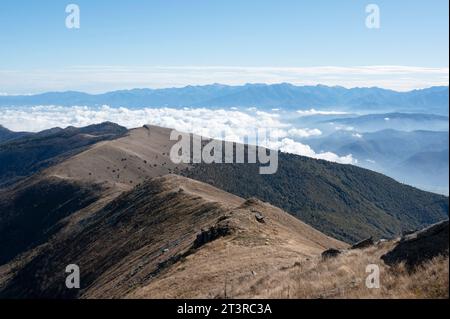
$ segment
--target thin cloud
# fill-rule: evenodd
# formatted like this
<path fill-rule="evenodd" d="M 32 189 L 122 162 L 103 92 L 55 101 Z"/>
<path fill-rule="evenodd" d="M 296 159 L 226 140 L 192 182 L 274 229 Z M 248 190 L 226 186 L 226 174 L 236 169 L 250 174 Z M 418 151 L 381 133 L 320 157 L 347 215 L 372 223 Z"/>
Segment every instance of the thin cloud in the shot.
<path fill-rule="evenodd" d="M 338 111 L 321 111 L 313 109 L 309 109 L 311 110 L 298 110 L 297 113 L 302 117 L 318 115 L 345 115 L 350 113 Z"/>
<path fill-rule="evenodd" d="M 174 67 L 167 66 L 139 67 L 117 66 L 79 66 L 59 69 L 37 70 L 0 70 L 0 86 L 3 92 L 14 93 L 31 93 L 60 90 L 78 90 L 92 93 L 96 93 L 121 89 L 130 89 L 140 87 L 155 88 L 178 87 L 189 85 L 204 85 L 214 83 L 219 83 L 231 85 L 241 85 L 247 83 L 265 83 L 270 84 L 286 82 L 296 85 L 315 85 L 320 84 L 332 86 L 355 87 L 370 87 L 374 86 L 402 91 L 424 88 L 432 86 L 447 86 L 449 82 L 449 67 L 431 68 L 411 66 L 365 66 L 343 67 L 333 66 L 311 67 L 250 67 L 228 66 L 184 66 Z"/>

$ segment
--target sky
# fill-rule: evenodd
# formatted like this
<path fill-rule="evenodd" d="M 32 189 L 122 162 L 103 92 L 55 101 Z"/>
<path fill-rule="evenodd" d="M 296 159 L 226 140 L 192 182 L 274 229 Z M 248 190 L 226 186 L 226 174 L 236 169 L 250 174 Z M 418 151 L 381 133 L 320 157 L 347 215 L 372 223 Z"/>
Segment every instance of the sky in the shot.
<path fill-rule="evenodd" d="M 231 84 L 288 82 L 299 85 L 312 84 L 340 85 L 348 87 L 363 86 L 375 86 L 403 90 L 448 84 L 448 0 L 339 0 L 139 0 L 117 1 L 95 0 L 1 0 L 0 5 L 0 94 L 24 94 L 48 91 L 79 90 L 89 92 L 99 92 L 138 87 L 150 87 L 154 88 L 215 83 Z M 66 28 L 66 6 L 72 2 L 80 7 L 80 29 Z M 380 8 L 380 28 L 371 29 L 366 26 L 366 6 L 372 2 Z"/>

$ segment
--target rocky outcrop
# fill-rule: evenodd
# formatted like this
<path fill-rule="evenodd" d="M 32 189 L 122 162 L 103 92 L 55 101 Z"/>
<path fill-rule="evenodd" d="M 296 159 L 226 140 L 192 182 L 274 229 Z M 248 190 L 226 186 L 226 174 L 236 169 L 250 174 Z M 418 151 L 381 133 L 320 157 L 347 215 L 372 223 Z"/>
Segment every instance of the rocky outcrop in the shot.
<path fill-rule="evenodd" d="M 331 248 L 325 251 L 321 254 L 322 258 L 323 259 L 327 259 L 336 257 L 341 254 L 341 251 L 337 249 Z"/>
<path fill-rule="evenodd" d="M 237 228 L 235 221 L 234 221 L 227 216 L 223 216 L 218 222 L 218 223 L 209 228 L 203 229 L 201 231 L 197 236 L 197 237 L 193 244 L 193 248 L 196 249 L 201 247 L 206 244 L 215 240 L 221 237 L 224 237 L 232 234 Z"/>
<path fill-rule="evenodd" d="M 265 218 L 261 213 L 257 212 L 255 215 L 256 220 L 260 223 L 265 223 L 265 221 L 266 223 Z"/>
<path fill-rule="evenodd" d="M 367 238 L 353 245 L 350 249 L 363 249 L 374 245 L 374 242 L 372 237 Z"/>
<path fill-rule="evenodd" d="M 423 230 L 404 236 L 396 246 L 396 247 L 380 258 L 388 265 L 392 265 L 404 262 L 408 269 L 412 269 L 424 262 L 429 260 L 439 255 L 448 255 L 449 245 L 449 221 L 448 220 L 433 225 Z"/>

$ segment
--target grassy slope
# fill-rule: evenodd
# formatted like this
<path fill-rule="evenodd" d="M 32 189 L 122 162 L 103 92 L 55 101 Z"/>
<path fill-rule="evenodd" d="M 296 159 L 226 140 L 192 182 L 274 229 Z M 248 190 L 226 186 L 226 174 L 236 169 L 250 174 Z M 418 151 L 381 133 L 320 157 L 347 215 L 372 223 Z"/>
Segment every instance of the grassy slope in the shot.
<path fill-rule="evenodd" d="M 22 179 L 30 176 L 40 171 L 74 155 L 81 152 L 91 145 L 101 141 L 114 139 L 123 136 L 127 131 L 124 127 L 111 123 L 103 123 L 82 128 L 71 127 L 64 129 L 53 129 L 34 134 L 30 133 L 27 135 L 10 141 L 0 142 L 0 187 L 7 187 Z"/>
<path fill-rule="evenodd" d="M 347 298 L 354 299 L 399 299 L 449 298 L 449 261 L 448 256 L 439 256 L 428 261 L 409 272 L 403 264 L 399 264 L 392 267 L 387 266 L 380 260 L 380 256 L 393 247 L 396 242 L 387 242 L 362 250 L 350 250 L 335 258 L 322 260 L 319 256 L 283 269 L 267 277 L 254 282 L 248 282 L 248 286 L 235 291 L 234 297 L 239 298 L 253 297 L 270 298 L 313 299 L 319 298 L 334 299 L 343 299 Z M 367 265 L 378 265 L 380 272 L 380 288 L 370 290 L 366 285 L 366 279 L 369 274 L 366 270 Z M 263 293 L 257 296 L 248 296 L 249 288 Z"/>
<path fill-rule="evenodd" d="M 238 281 L 252 275 L 252 270 L 268 275 L 277 267 L 292 264 L 296 261 L 314 256 L 331 247 L 344 248 L 346 244 L 328 237 L 277 208 L 255 200 L 244 200 L 204 184 L 174 175 L 153 179 L 123 194 L 103 207 L 96 207 L 83 214 L 75 213 L 59 222 L 60 230 L 43 245 L 27 252 L 10 264 L 0 266 L 0 297 L 13 298 L 43 297 L 121 298 L 134 293 L 140 297 L 155 297 L 158 293 L 180 295 L 184 289 L 199 285 L 197 291 L 204 296 L 213 297 L 222 292 L 222 284 L 227 273 Z M 72 263 L 79 265 L 82 272 L 83 289 L 78 291 L 65 289 L 64 267 Z M 165 278 L 165 272 L 181 265 L 186 267 L 185 277 L 178 281 L 176 276 L 171 277 L 169 286 L 160 286 L 158 278 Z M 267 218 L 265 223 L 258 222 L 255 217 L 257 211 Z M 199 242 L 197 236 L 200 232 L 209 234 L 207 239 Z M 157 290 L 151 289 L 153 282 L 157 282 Z"/>
<path fill-rule="evenodd" d="M 382 237 L 392 237 L 406 230 L 417 229 L 429 224 L 448 218 L 448 197 L 425 192 L 399 183 L 383 175 L 353 166 L 336 164 L 288 154 L 280 153 L 278 171 L 273 175 L 260 175 L 258 171 L 259 165 L 249 164 L 234 164 L 197 165 L 192 169 L 183 173 L 188 176 L 208 183 L 244 198 L 255 196 L 285 210 L 328 235 L 351 243 L 369 236 Z"/>

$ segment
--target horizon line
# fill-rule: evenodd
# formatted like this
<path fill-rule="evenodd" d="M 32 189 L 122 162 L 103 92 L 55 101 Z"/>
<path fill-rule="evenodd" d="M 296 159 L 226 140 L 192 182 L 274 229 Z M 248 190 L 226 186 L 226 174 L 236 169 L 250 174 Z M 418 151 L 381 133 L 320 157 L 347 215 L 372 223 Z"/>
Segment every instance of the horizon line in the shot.
<path fill-rule="evenodd" d="M 155 91 L 162 90 L 179 89 L 202 87 L 214 86 L 233 87 L 258 86 L 277 86 L 286 85 L 299 88 L 306 87 L 316 87 L 337 88 L 341 88 L 346 90 L 365 89 L 376 89 L 389 91 L 399 93 L 408 93 L 416 91 L 419 91 L 436 88 L 449 88 L 449 85 L 436 85 L 426 86 L 405 91 L 396 90 L 379 86 L 355 86 L 351 87 L 343 85 L 310 84 L 299 85 L 288 82 L 271 83 L 257 82 L 251 82 L 234 85 L 215 82 L 208 84 L 190 84 L 177 86 L 157 87 L 139 87 L 110 90 L 107 90 L 99 92 L 89 92 L 75 89 L 55 90 L 47 90 L 34 93 L 12 94 L 5 92 L 0 92 L 0 97 L 17 97 L 34 96 L 51 93 L 78 93 L 90 95 L 100 95 L 117 92 L 127 92 L 139 90 L 148 90 Z"/>
<path fill-rule="evenodd" d="M 220 85 L 239 86 L 247 84 L 273 84 L 288 83 L 295 86 L 309 86 L 322 85 L 331 87 L 340 86 L 348 89 L 355 88 L 369 88 L 374 87 L 401 92 L 409 91 L 437 86 L 449 86 L 449 67 L 429 67 L 386 65 L 358 66 L 310 66 L 306 67 L 216 66 L 148 66 L 77 65 L 40 69 L 18 69 L 14 70 L 0 69 L 0 92 L 10 95 L 33 95 L 45 92 L 77 91 L 92 94 L 98 94 L 120 90 L 129 90 L 139 88 L 150 88 L 157 89 L 180 88 L 188 86 L 204 86 L 213 83 L 223 83 Z"/>

